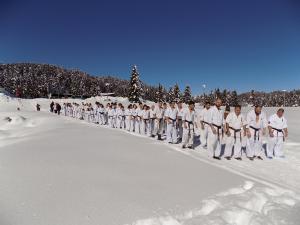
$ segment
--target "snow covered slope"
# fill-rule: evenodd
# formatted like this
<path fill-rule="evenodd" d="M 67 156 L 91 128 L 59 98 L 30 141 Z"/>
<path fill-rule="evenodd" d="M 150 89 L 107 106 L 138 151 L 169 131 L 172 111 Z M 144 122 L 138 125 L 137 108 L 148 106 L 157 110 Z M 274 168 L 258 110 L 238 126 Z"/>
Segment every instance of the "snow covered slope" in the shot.
<path fill-rule="evenodd" d="M 208 158 L 205 150 L 198 148 L 194 151 L 182 151 L 178 146 L 170 145 L 122 131 L 99 126 L 68 118 L 55 116 L 47 112 L 49 99 L 22 100 L 2 98 L 0 98 L 0 224 L 25 225 L 100 225 L 179 225 L 220 224 L 252 225 L 265 224 L 299 224 L 300 198 L 300 149 L 298 108 L 286 109 L 290 127 L 290 137 L 286 144 L 286 160 L 243 161 L 214 161 Z M 34 112 L 36 102 L 42 105 L 42 112 Z M 21 107 L 21 111 L 17 111 L 16 107 Z"/>

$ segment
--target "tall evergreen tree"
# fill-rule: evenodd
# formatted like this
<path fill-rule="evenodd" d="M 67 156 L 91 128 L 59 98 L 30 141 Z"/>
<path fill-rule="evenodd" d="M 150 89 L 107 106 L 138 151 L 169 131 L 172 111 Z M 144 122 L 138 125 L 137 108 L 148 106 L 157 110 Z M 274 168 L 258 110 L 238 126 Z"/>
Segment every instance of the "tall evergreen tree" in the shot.
<path fill-rule="evenodd" d="M 174 100 L 178 102 L 181 98 L 181 94 L 180 89 L 177 83 L 176 83 L 173 89 L 174 95 Z"/>
<path fill-rule="evenodd" d="M 183 100 L 185 104 L 186 102 L 186 104 L 193 99 L 192 98 L 191 90 L 190 86 L 186 86 L 185 91 L 184 89 Z"/>
<path fill-rule="evenodd" d="M 140 85 L 139 74 L 137 70 L 137 66 L 135 65 L 134 64 L 131 75 L 129 91 L 128 98 L 130 102 L 135 102 L 135 103 L 139 102 L 140 92 Z"/>
<path fill-rule="evenodd" d="M 231 102 L 233 106 L 239 105 L 238 104 L 238 96 L 236 91 L 235 90 L 232 92 L 232 96 L 231 96 L 232 98 Z"/>
<path fill-rule="evenodd" d="M 167 101 L 170 102 L 175 100 L 174 91 L 174 90 L 171 86 L 167 95 Z"/>
<path fill-rule="evenodd" d="M 156 95 L 156 102 L 163 102 L 164 100 L 164 92 L 163 87 L 159 82 L 158 90 L 157 88 Z"/>

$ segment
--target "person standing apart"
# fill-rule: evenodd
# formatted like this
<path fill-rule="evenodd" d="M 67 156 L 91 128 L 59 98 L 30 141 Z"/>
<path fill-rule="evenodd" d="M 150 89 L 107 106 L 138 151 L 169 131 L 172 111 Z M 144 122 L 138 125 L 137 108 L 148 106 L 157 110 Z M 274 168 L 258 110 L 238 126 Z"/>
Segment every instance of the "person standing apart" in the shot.
<path fill-rule="evenodd" d="M 285 140 L 288 136 L 288 130 L 287 121 L 284 116 L 284 110 L 283 108 L 279 108 L 276 114 L 274 114 L 270 117 L 268 121 L 269 139 L 269 143 L 268 148 L 267 155 L 270 159 L 274 157 L 284 158 L 283 149 L 283 145 Z"/>

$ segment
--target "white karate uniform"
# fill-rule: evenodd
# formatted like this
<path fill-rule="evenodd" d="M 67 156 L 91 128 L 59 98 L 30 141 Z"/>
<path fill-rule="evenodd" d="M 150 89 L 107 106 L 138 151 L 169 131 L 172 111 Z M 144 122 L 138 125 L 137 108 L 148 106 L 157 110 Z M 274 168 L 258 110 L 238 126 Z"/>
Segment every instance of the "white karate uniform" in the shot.
<path fill-rule="evenodd" d="M 149 110 L 142 110 L 141 117 L 140 128 L 140 132 L 143 136 L 144 135 L 150 136 L 150 114 Z"/>
<path fill-rule="evenodd" d="M 116 110 L 112 108 L 109 108 L 107 112 L 108 112 L 108 123 L 109 127 L 114 128 L 115 126 L 114 120 L 115 114 L 115 112 Z"/>
<path fill-rule="evenodd" d="M 124 112 L 121 108 L 117 108 L 116 111 L 116 127 L 122 129 L 124 126 Z"/>
<path fill-rule="evenodd" d="M 137 118 L 137 109 L 135 109 L 133 108 L 131 112 L 132 114 L 131 122 L 130 129 L 131 132 L 135 132 L 135 125 Z"/>
<path fill-rule="evenodd" d="M 229 128 L 230 136 L 227 136 L 224 156 L 227 157 L 231 157 L 232 155 L 232 150 L 234 150 L 234 155 L 233 153 L 234 158 L 240 158 L 241 156 L 242 141 L 244 137 L 245 139 L 243 127 L 244 126 L 248 125 L 247 124 L 246 120 L 243 114 L 239 114 L 238 117 L 235 112 L 230 112 L 232 113 L 229 113 L 226 119 L 226 123 L 228 124 Z"/>
<path fill-rule="evenodd" d="M 99 107 L 98 110 L 99 124 L 101 125 L 105 125 L 106 124 L 105 117 L 105 108 L 103 107 Z"/>
<path fill-rule="evenodd" d="M 183 138 L 183 116 L 185 112 L 185 110 L 183 108 L 179 109 L 178 107 L 178 124 L 177 126 L 178 138 L 181 139 Z"/>
<path fill-rule="evenodd" d="M 200 138 L 201 146 L 203 147 L 207 146 L 208 132 L 210 128 L 209 124 L 207 124 L 209 120 L 210 116 L 210 110 L 205 108 L 201 110 L 199 114 L 199 120 L 203 122 L 204 128 L 205 129 L 200 128 Z"/>
<path fill-rule="evenodd" d="M 150 136 L 154 136 L 156 135 L 156 131 L 155 127 L 156 123 L 156 111 L 154 107 L 153 111 L 151 108 L 150 111 L 150 127 L 149 125 L 150 131 Z"/>
<path fill-rule="evenodd" d="M 214 106 L 210 108 L 209 113 L 208 121 L 207 122 L 213 126 L 217 133 L 215 135 L 213 132 L 211 128 L 211 126 L 208 130 L 208 139 L 207 143 L 209 156 L 214 157 L 212 156 L 219 157 L 220 157 L 221 153 L 221 143 L 223 132 L 223 110 L 219 109 L 215 106 Z M 215 127 L 218 126 L 219 128 Z"/>
<path fill-rule="evenodd" d="M 195 111 L 191 111 L 188 109 L 184 110 L 184 111 L 182 119 L 183 123 L 183 135 L 182 139 L 183 147 L 187 147 L 185 146 L 192 147 L 193 149 L 194 145 L 195 127 L 196 120 L 196 116 Z M 184 126 L 184 125 L 187 127 L 186 129 Z"/>
<path fill-rule="evenodd" d="M 139 134 L 141 133 L 140 129 L 142 121 L 141 121 L 143 110 L 139 108 L 137 108 L 137 117 L 135 121 L 135 133 L 139 133 Z"/>
<path fill-rule="evenodd" d="M 288 128 L 287 127 L 287 121 L 283 115 L 280 119 L 277 114 L 273 114 L 269 119 L 268 123 L 270 127 L 274 128 L 272 130 L 274 137 L 269 137 L 269 142 L 267 154 L 268 154 L 268 157 L 274 157 L 272 156 L 278 157 L 282 157 L 284 156 L 283 152 L 284 136 L 284 129 Z"/>
<path fill-rule="evenodd" d="M 127 131 L 131 131 L 131 125 L 132 113 L 132 109 L 126 109 L 125 112 L 125 126 Z"/>
<path fill-rule="evenodd" d="M 262 145 L 263 133 L 263 129 L 267 127 L 267 123 L 266 114 L 262 111 L 257 121 L 256 120 L 256 114 L 254 110 L 252 110 L 248 112 L 247 117 L 247 127 L 251 133 L 251 137 L 247 139 L 247 146 L 246 150 L 247 154 L 248 157 L 261 156 L 262 156 L 263 150 Z"/>
<path fill-rule="evenodd" d="M 176 108 L 172 109 L 173 108 L 168 108 L 165 115 L 168 119 L 167 120 L 167 141 L 170 143 L 177 143 L 177 124 L 176 119 L 177 121 L 178 110 Z"/>
<path fill-rule="evenodd" d="M 160 137 L 163 133 L 164 123 L 164 112 L 165 112 L 163 108 L 161 108 L 158 106 L 156 106 L 155 111 L 156 116 L 155 131 L 154 133 L 159 135 Z"/>

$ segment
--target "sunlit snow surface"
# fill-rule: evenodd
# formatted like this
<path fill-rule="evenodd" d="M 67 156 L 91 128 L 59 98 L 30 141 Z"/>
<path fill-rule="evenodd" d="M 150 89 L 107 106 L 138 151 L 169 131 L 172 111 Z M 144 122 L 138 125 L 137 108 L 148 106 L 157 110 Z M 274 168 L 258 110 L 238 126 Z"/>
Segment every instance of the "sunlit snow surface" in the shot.
<path fill-rule="evenodd" d="M 182 151 L 180 146 L 170 145 L 123 131 L 106 128 L 69 118 L 55 116 L 48 113 L 49 100 L 42 99 L 26 100 L 8 99 L 4 96 L 0 96 L 0 224 L 6 225 L 76 225 L 169 225 L 230 224 L 234 225 L 285 224 L 300 224 L 300 130 L 300 108 L 286 108 L 286 114 L 289 124 L 290 136 L 285 145 L 286 159 L 256 161 L 215 161 L 208 158 L 206 150 L 197 147 L 195 151 Z M 34 112 L 36 102 L 42 105 L 42 112 Z M 275 110 L 267 107 L 266 111 L 268 115 Z M 117 100 L 127 104 L 126 99 L 118 98 Z M 21 111 L 17 111 L 16 107 L 21 107 Z M 98 99 L 103 102 L 105 98 Z"/>

